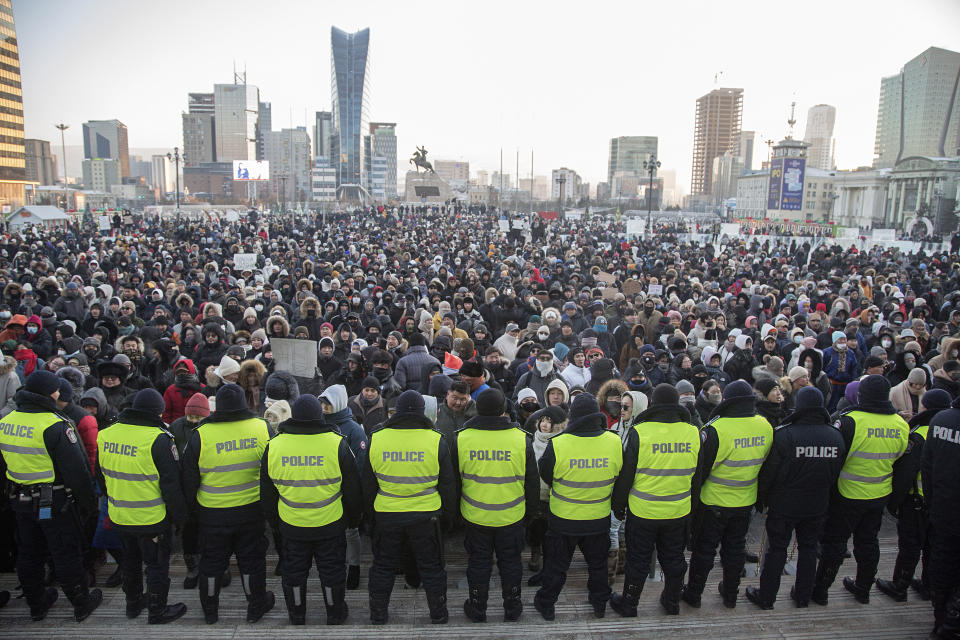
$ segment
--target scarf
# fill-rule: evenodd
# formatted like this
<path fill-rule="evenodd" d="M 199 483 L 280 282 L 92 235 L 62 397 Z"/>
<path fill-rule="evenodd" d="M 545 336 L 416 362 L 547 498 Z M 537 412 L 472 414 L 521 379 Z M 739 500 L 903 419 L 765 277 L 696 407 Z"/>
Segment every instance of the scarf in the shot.
<path fill-rule="evenodd" d="M 17 361 L 24 362 L 24 377 L 27 377 L 35 371 L 38 357 L 34 352 L 28 349 L 20 349 L 14 353 L 14 357 Z"/>

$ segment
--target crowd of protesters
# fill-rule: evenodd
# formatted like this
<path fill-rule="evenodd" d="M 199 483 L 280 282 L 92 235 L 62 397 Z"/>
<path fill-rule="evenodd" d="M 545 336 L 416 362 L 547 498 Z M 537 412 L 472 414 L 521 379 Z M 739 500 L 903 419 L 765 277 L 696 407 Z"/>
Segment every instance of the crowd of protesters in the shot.
<path fill-rule="evenodd" d="M 889 400 L 906 421 L 925 414 L 924 393 L 935 388 L 960 398 L 960 258 L 955 253 L 905 254 L 878 245 L 867 250 L 828 244 L 809 245 L 792 238 L 761 243 L 744 236 L 708 244 L 683 242 L 668 228 L 645 240 L 627 240 L 624 223 L 598 217 L 534 225 L 532 236 L 508 239 L 498 230 L 498 213 L 474 208 L 402 207 L 334 214 L 250 214 L 242 220 L 144 220 L 109 235 L 83 226 L 9 233 L 0 238 L 0 406 L 4 415 L 14 409 L 17 392 L 33 371 L 48 370 L 62 378 L 61 409 L 73 419 L 94 468 L 97 433 L 129 407 L 139 389 L 156 388 L 164 397 L 163 417 L 182 451 L 194 426 L 212 413 L 218 387 L 234 382 L 244 390 L 245 408 L 274 427 L 290 417 L 290 407 L 301 393 L 327 397 L 332 420 L 356 422 L 367 436 L 393 414 L 399 395 L 413 389 L 428 399 L 426 412 L 440 432 L 450 437 L 477 413 L 475 399 L 489 387 L 503 391 L 511 418 L 531 433 L 539 456 L 551 436 L 563 430 L 573 398 L 585 392 L 595 396 L 609 428 L 624 437 L 660 383 L 674 385 L 695 426 L 708 422 L 731 381 L 746 381 L 754 389 L 757 411 L 775 427 L 792 411 L 799 390 L 818 388 L 836 419 L 857 402 L 859 379 L 874 373 L 890 381 Z M 287 338 L 314 342 L 318 352 L 314 376 L 294 375 L 274 358 L 271 342 Z M 0 571 L 12 568 L 13 535 L 5 523 Z M 528 529 L 536 566 L 545 525 L 534 519 Z M 101 520 L 91 540 L 93 548 L 111 549 L 109 530 Z M 235 254 L 256 254 L 256 265 L 236 269 Z M 94 581 L 95 560 L 87 566 Z"/>

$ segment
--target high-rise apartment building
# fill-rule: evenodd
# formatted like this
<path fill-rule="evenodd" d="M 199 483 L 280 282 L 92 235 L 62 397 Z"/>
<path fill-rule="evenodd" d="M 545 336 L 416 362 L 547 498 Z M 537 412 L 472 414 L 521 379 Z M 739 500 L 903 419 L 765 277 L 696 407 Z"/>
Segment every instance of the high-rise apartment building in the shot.
<path fill-rule="evenodd" d="M 374 164 L 383 165 L 384 177 L 383 200 L 397 197 L 397 152 L 396 123 L 376 122 L 370 122 L 369 127 L 370 148 L 368 149 L 372 158 L 370 168 L 372 169 Z M 383 158 L 383 161 L 372 162 L 377 158 Z"/>
<path fill-rule="evenodd" d="M 109 192 L 112 186 L 122 184 L 121 165 L 119 159 L 99 158 L 84 159 L 82 163 L 82 182 L 85 189 L 101 192 Z"/>
<path fill-rule="evenodd" d="M 551 197 L 558 200 L 561 196 L 561 188 L 564 201 L 572 204 L 580 199 L 582 188 L 582 180 L 576 171 L 566 168 L 562 168 L 552 170 L 551 179 Z"/>
<path fill-rule="evenodd" d="M 0 204 L 15 207 L 25 203 L 26 157 L 24 141 L 24 126 L 18 42 L 14 22 L 14 18 L 10 0 L 0 0 L 0 63 L 4 71 L 0 74 L 0 90 L 3 94 L 3 107 L 0 113 L 0 129 L 3 129 L 4 144 L 0 146 Z"/>
<path fill-rule="evenodd" d="M 152 171 L 151 180 L 151 185 L 160 191 L 161 195 L 168 193 L 172 193 L 176 188 L 175 164 L 165 155 L 153 155 L 151 158 Z"/>
<path fill-rule="evenodd" d="M 88 121 L 82 125 L 83 134 L 84 154 L 84 159 L 115 159 L 119 162 L 120 179 L 130 176 L 130 161 L 127 128 L 120 120 L 112 120 Z"/>
<path fill-rule="evenodd" d="M 752 170 L 753 164 L 754 152 L 756 140 L 756 131 L 741 131 L 738 140 L 738 150 L 735 155 L 740 156 L 743 166 L 743 170 L 748 171 Z"/>
<path fill-rule="evenodd" d="M 56 185 L 58 175 L 57 171 L 56 158 L 52 155 L 49 141 L 34 139 L 25 139 L 25 157 L 26 181 L 35 182 L 41 185 Z"/>
<path fill-rule="evenodd" d="M 438 176 L 448 182 L 455 181 L 460 181 L 465 182 L 469 181 L 469 172 L 470 174 L 469 162 L 456 160 L 435 159 L 430 161 L 434 169 Z"/>
<path fill-rule="evenodd" d="M 260 102 L 257 126 L 257 160 L 265 160 L 265 146 L 263 134 L 272 131 L 272 104 L 269 102 Z"/>
<path fill-rule="evenodd" d="M 476 177 L 475 181 L 477 186 L 486 186 L 490 185 L 489 171 L 485 170 L 478 170 L 476 173 Z"/>
<path fill-rule="evenodd" d="M 820 104 L 812 106 L 808 111 L 806 126 L 803 140 L 810 144 L 807 154 L 807 166 L 825 170 L 834 169 L 833 148 L 833 134 L 836 116 L 836 109 L 833 105 Z"/>
<path fill-rule="evenodd" d="M 215 122 L 215 99 L 213 93 L 188 93 L 188 112 L 182 114 L 183 145 L 183 161 L 185 165 L 191 166 L 201 163 L 211 163 L 216 161 Z"/>
<path fill-rule="evenodd" d="M 332 152 L 333 122 L 332 112 L 326 111 L 319 111 L 315 113 L 315 123 L 313 129 L 313 152 L 314 158 L 326 158 L 332 162 Z"/>
<path fill-rule="evenodd" d="M 255 85 L 243 84 L 218 84 L 214 86 L 215 115 L 214 119 L 215 137 L 216 161 L 222 163 L 238 160 L 253 160 L 257 158 L 257 133 L 259 117 L 259 90 Z"/>
<path fill-rule="evenodd" d="M 304 202 L 309 200 L 312 194 L 310 148 L 310 140 L 305 126 L 264 133 L 265 151 L 265 158 L 270 164 L 270 182 L 274 193 L 284 202 Z"/>
<path fill-rule="evenodd" d="M 332 26 L 331 31 L 331 90 L 334 139 L 334 154 L 338 168 L 338 187 L 344 185 L 364 186 L 366 169 L 364 137 L 368 135 L 370 78 L 369 69 L 369 28 L 351 34 Z"/>
<path fill-rule="evenodd" d="M 647 174 L 642 164 L 652 156 L 658 154 L 658 138 L 654 136 L 622 136 L 610 139 L 608 165 L 608 184 L 613 184 L 615 175 L 619 172 L 640 176 Z"/>
<path fill-rule="evenodd" d="M 899 74 L 882 78 L 876 128 L 874 168 L 892 167 L 903 158 L 911 156 L 948 157 L 960 154 L 960 53 L 935 47 L 931 47 L 905 64 Z"/>
<path fill-rule="evenodd" d="M 713 195 L 712 177 L 713 173 L 713 159 L 728 151 L 732 153 L 738 151 L 741 127 L 743 92 L 742 88 L 718 88 L 697 99 L 691 184 L 691 194 L 696 195 Z"/>

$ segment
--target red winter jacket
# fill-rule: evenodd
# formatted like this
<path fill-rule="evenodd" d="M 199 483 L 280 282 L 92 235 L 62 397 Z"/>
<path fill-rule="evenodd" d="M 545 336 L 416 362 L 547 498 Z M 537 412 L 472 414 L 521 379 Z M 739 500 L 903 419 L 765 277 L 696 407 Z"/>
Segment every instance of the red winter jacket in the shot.
<path fill-rule="evenodd" d="M 77 430 L 81 439 L 89 461 L 91 470 L 95 468 L 98 449 L 98 423 L 95 415 L 87 415 L 78 422 L 77 426 Z"/>
<path fill-rule="evenodd" d="M 167 388 L 163 395 L 165 406 L 162 416 L 162 420 L 169 425 L 179 418 L 184 416 L 186 403 L 193 394 L 202 389 L 204 385 L 198 381 L 199 388 L 195 389 L 183 389 L 174 383 Z M 174 364 L 174 368 L 182 362 L 188 369 L 190 373 L 196 375 L 196 368 L 192 360 L 184 358 Z"/>

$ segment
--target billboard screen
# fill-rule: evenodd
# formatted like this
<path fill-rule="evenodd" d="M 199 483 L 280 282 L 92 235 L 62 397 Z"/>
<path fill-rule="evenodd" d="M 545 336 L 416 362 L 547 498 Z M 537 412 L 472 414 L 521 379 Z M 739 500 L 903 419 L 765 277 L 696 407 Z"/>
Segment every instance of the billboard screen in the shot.
<path fill-rule="evenodd" d="M 774 158 L 771 163 L 771 168 L 769 181 L 767 209 L 779 209 L 780 205 L 784 158 Z"/>
<path fill-rule="evenodd" d="M 803 192 L 804 186 L 805 164 L 805 158 L 785 158 L 783 166 L 783 175 L 781 195 L 780 210 L 800 211 L 802 207 Z"/>
<path fill-rule="evenodd" d="M 239 181 L 262 181 L 269 180 L 269 161 L 235 160 L 233 163 L 233 179 Z"/>

